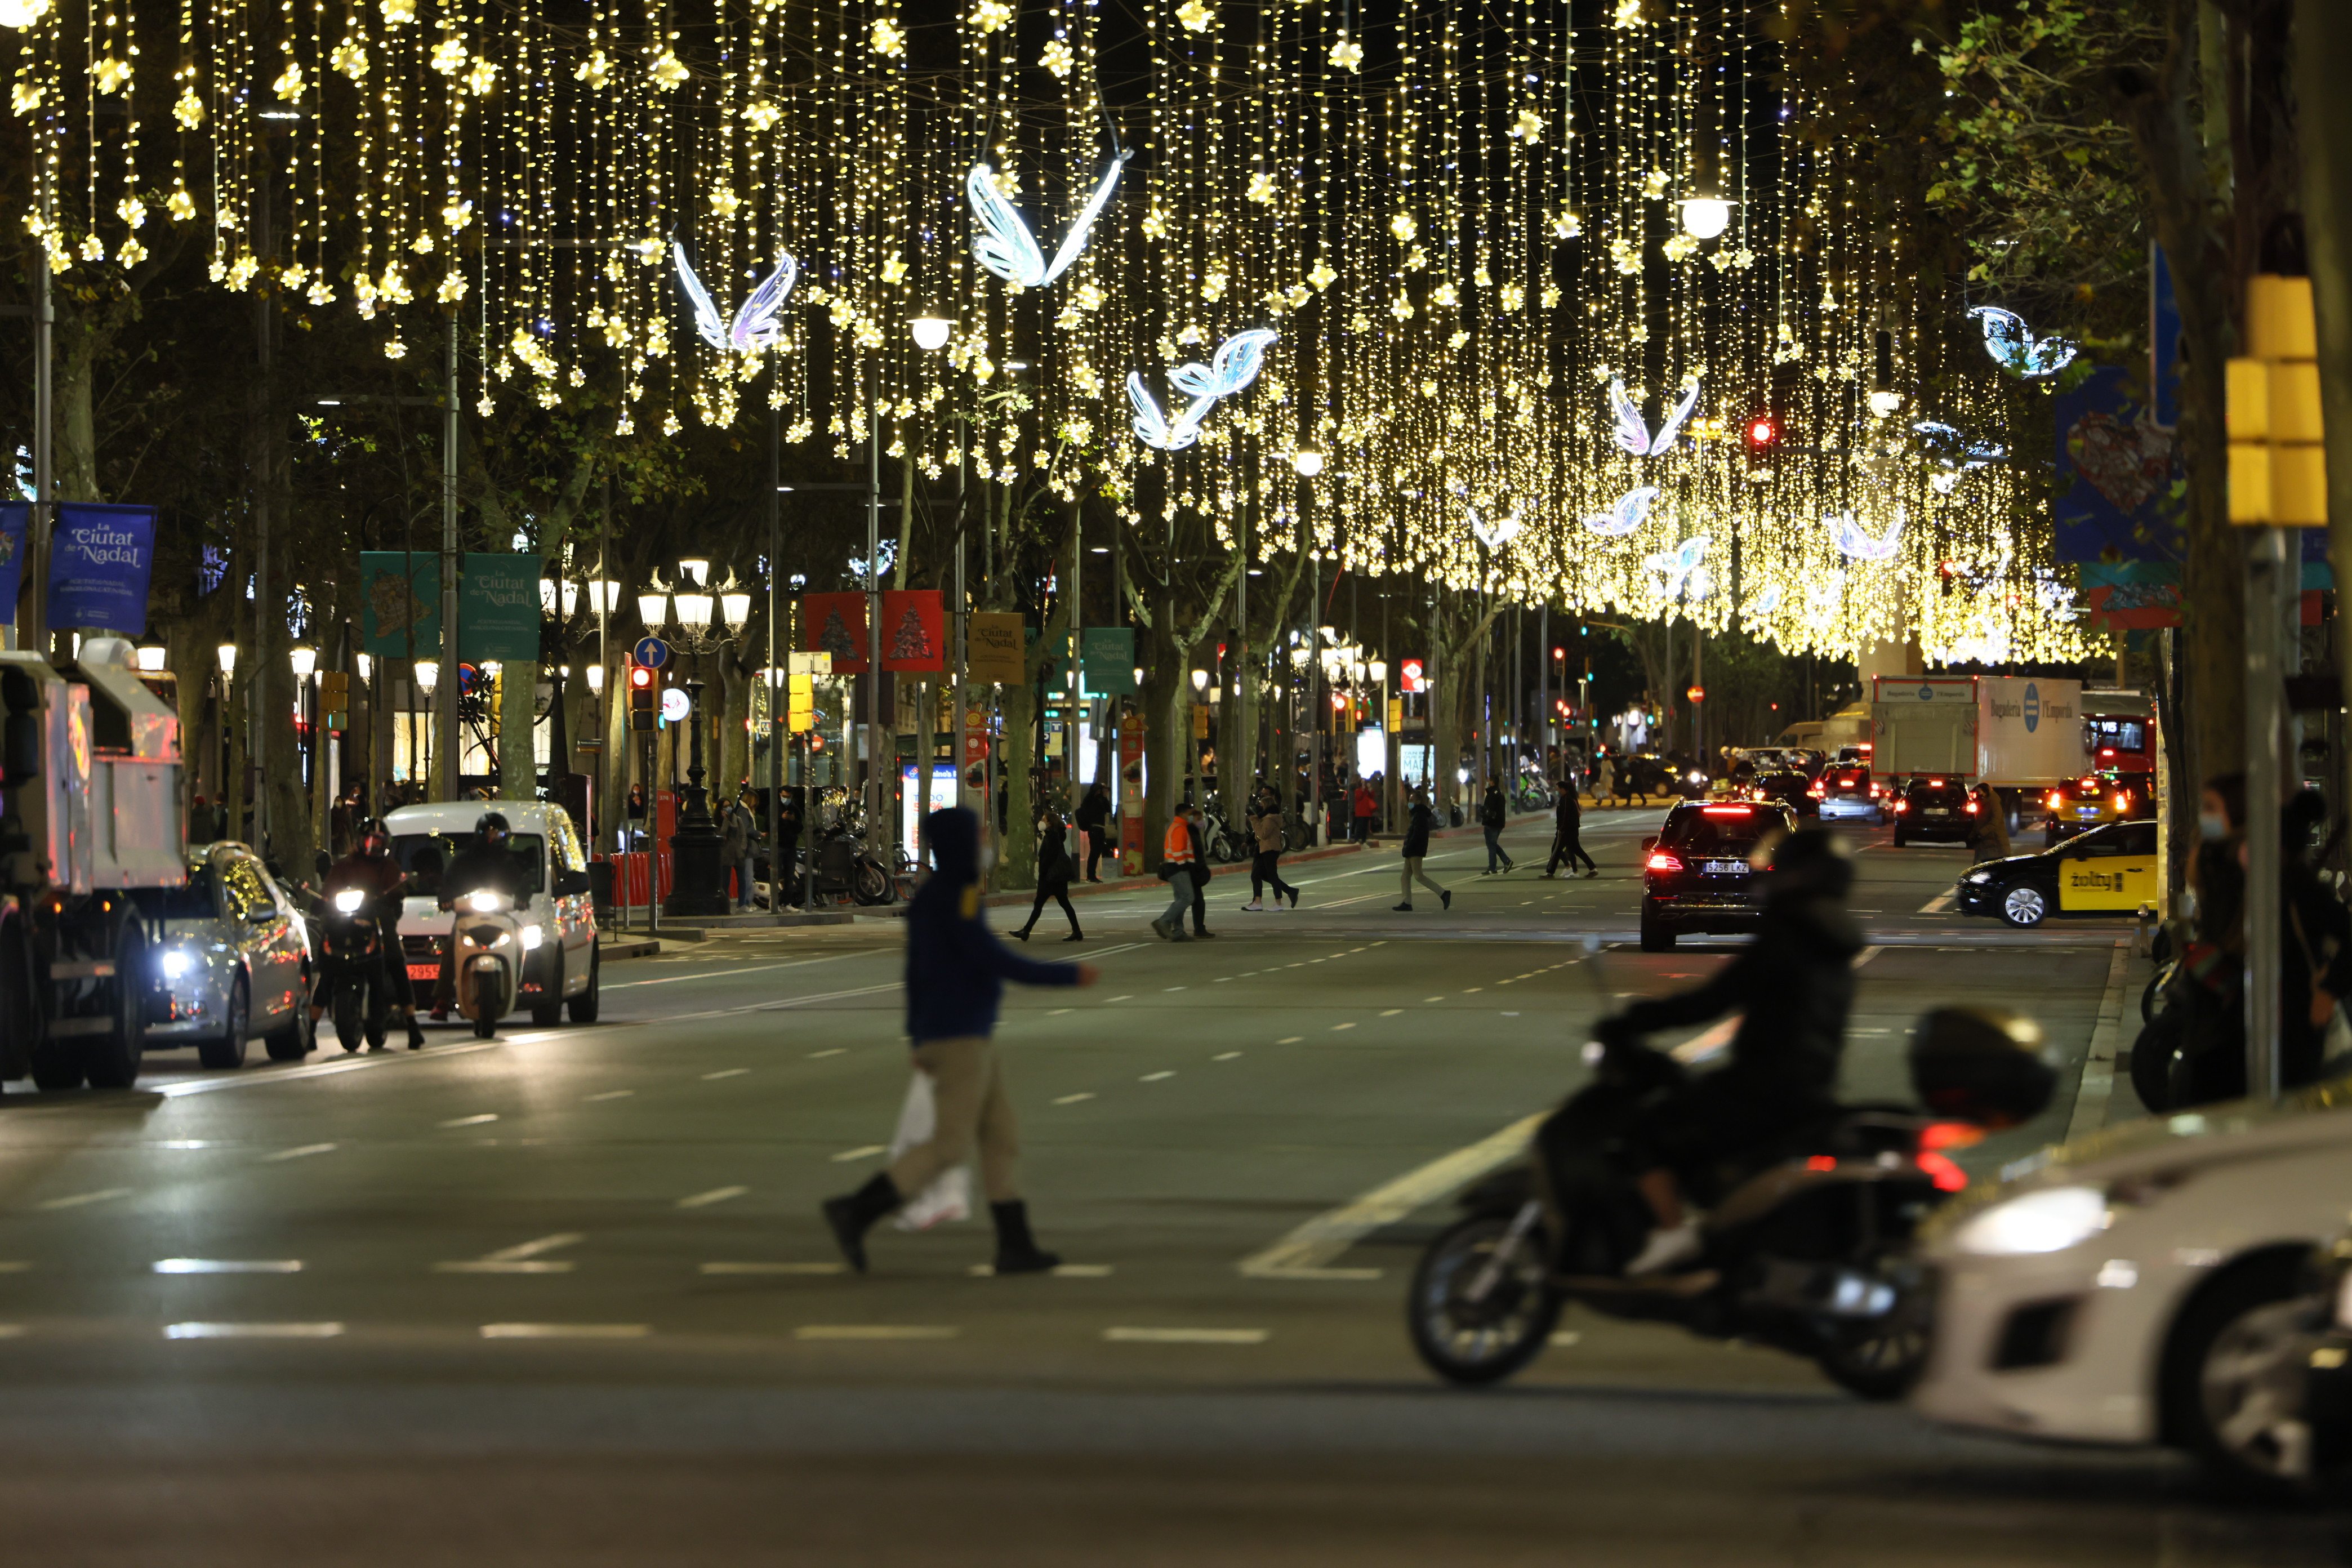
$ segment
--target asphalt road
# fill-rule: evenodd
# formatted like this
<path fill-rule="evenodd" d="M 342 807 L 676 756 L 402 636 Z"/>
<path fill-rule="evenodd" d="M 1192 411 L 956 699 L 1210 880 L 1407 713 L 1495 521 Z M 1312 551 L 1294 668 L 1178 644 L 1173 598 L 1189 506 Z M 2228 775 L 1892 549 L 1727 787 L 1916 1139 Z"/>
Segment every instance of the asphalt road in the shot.
<path fill-rule="evenodd" d="M 1902 1410 L 1860 1405 L 1789 1358 L 1570 1311 L 1550 1352 L 1505 1390 L 1468 1394 L 1436 1386 L 1406 1345 L 1400 1297 L 1417 1247 L 1445 1216 L 1443 1183 L 1399 1179 L 1481 1143 L 1577 1085 L 1583 1026 L 1619 998 L 1685 985 L 1719 960 L 1721 942 L 1645 955 L 1633 947 L 1639 812 L 1589 816 L 1600 880 L 1540 880 L 1541 830 L 1513 832 L 1518 873 L 1486 879 L 1475 839 L 1445 841 L 1429 867 L 1457 896 L 1398 914 L 1392 855 L 1305 865 L 1298 911 L 1244 913 L 1232 878 L 1212 889 L 1213 942 L 1169 946 L 1145 926 L 1162 900 L 1135 894 L 1080 900 L 1083 944 L 1049 911 L 1036 952 L 1100 963 L 1098 988 L 1018 993 L 1002 1028 L 1039 1233 L 1073 1265 L 1054 1278 L 988 1279 L 986 1221 L 876 1237 L 871 1277 L 844 1275 L 814 1206 L 874 1167 L 906 1087 L 898 929 L 890 921 L 729 940 L 609 967 L 602 1025 L 436 1038 L 428 1050 L 214 1074 L 159 1054 L 140 1092 L 0 1100 L 0 1537 L 24 1563 L 1222 1563 L 2198 1564 L 2342 1562 L 2340 1519 L 2231 1511 L 2168 1456 L 2027 1448 L 1933 1430 Z M 1931 910 L 1966 858 L 1858 830 L 1867 953 L 1847 1066 L 1852 1096 L 1900 1097 L 1905 1027 L 1936 1002 L 1997 997 L 2035 1012 L 2077 1067 L 2102 1006 L 2116 1004 L 2122 924 L 2086 921 L 2024 934 Z M 2074 1073 L 2041 1122 L 1970 1152 L 1982 1169 L 2132 1108 Z"/>

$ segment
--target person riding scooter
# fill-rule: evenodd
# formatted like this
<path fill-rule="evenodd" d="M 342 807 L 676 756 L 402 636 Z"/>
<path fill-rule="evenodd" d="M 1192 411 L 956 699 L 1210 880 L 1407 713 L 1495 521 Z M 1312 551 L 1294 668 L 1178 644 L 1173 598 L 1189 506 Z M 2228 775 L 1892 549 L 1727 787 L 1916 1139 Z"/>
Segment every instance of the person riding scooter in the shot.
<path fill-rule="evenodd" d="M 454 856 L 441 875 L 437 903 L 440 910 L 455 911 L 459 900 L 478 890 L 503 893 L 520 907 L 532 891 L 524 868 L 509 847 L 511 827 L 502 813 L 485 812 L 477 821 L 474 840 Z M 444 951 L 435 993 L 432 1017 L 437 1022 L 446 1020 L 456 994 L 454 967 L 457 944 L 453 920 L 452 939 Z"/>
<path fill-rule="evenodd" d="M 1635 1004 L 1595 1026 L 1594 1035 L 1608 1052 L 1639 1048 L 1639 1037 L 1664 1028 L 1704 1023 L 1736 1011 L 1743 1015 L 1725 1068 L 1683 1082 L 1643 1101 L 1622 1143 L 1655 1222 L 1648 1242 L 1625 1268 L 1629 1277 L 1664 1273 L 1696 1259 L 1701 1252 L 1700 1228 L 1685 1212 L 1683 1173 L 1738 1159 L 1815 1121 L 1832 1110 L 1846 1025 L 1856 987 L 1852 963 L 1864 945 L 1863 934 L 1843 903 L 1853 879 L 1851 849 L 1830 831 L 1816 826 L 1759 847 L 1765 901 L 1757 937 L 1706 983 L 1684 992 Z"/>
<path fill-rule="evenodd" d="M 371 818 L 359 825 L 358 842 L 351 852 L 326 868 L 321 899 L 331 907 L 337 894 L 351 889 L 362 891 L 383 940 L 378 984 L 388 1002 L 391 1017 L 406 1027 L 411 1050 L 422 1048 L 425 1037 L 415 1017 L 415 1002 L 404 960 L 398 948 L 398 929 L 404 878 L 391 854 L 392 839 L 382 821 Z M 314 1027 L 323 1015 L 329 1000 L 327 977 L 322 971 L 310 1003 Z"/>

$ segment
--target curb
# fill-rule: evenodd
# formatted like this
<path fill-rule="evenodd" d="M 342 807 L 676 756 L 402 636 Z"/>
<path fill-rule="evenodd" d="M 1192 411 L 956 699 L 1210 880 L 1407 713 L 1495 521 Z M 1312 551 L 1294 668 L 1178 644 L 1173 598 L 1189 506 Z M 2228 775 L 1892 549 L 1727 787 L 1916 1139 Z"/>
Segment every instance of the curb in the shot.
<path fill-rule="evenodd" d="M 655 955 L 660 952 L 661 945 L 658 940 L 642 939 L 608 942 L 600 937 L 596 951 L 600 961 L 621 960 Z"/>

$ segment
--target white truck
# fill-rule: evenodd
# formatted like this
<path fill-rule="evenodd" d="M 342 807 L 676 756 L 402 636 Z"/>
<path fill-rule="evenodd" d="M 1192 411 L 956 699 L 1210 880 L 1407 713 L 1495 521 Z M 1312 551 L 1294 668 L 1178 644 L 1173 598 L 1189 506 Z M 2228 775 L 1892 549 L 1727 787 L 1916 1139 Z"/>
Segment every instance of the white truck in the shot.
<path fill-rule="evenodd" d="M 1872 716 L 1874 773 L 1890 783 L 1922 776 L 1953 777 L 2010 792 L 2045 788 L 2080 779 L 2092 765 L 2084 737 L 2082 689 L 2079 680 L 2011 676 L 1877 677 L 1874 680 Z"/>
<path fill-rule="evenodd" d="M 75 660 L 58 665 L 25 651 L 0 651 L 0 1079 L 31 1078 L 42 1089 L 131 1088 L 140 1070 L 146 1026 L 167 1014 L 169 1005 L 154 961 L 154 926 L 140 907 L 141 893 L 184 886 L 186 878 L 182 747 L 178 718 L 140 679 L 131 644 L 117 637 L 85 637 Z"/>

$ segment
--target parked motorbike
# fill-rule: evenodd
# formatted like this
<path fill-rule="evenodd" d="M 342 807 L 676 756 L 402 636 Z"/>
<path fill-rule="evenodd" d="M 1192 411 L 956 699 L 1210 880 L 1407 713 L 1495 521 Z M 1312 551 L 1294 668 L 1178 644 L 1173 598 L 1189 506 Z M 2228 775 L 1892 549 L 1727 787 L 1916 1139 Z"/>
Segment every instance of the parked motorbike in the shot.
<path fill-rule="evenodd" d="M 316 957 L 337 1039 L 347 1053 L 357 1053 L 363 1042 L 370 1050 L 383 1048 L 390 1002 L 386 969 L 385 936 L 362 889 L 349 888 L 312 905 L 317 940 Z"/>
<path fill-rule="evenodd" d="M 1896 1399 L 1915 1382 L 1927 1351 L 1927 1294 L 1909 1249 L 1918 1224 L 1967 1182 L 1948 1152 L 2039 1112 L 2055 1087 L 2039 1026 L 2024 1017 L 1980 1009 L 1937 1009 L 1920 1019 L 1909 1054 L 1914 1084 L 1927 1109 L 1884 1103 L 1844 1106 L 1743 1167 L 1681 1173 L 1689 1195 L 1706 1206 L 1703 1256 L 1685 1272 L 1631 1279 L 1622 1269 L 1642 1247 L 1653 1220 L 1631 1173 L 1610 1162 L 1607 1144 L 1633 1109 L 1680 1079 L 1673 1059 L 1637 1048 L 1599 1047 L 1598 1078 L 1540 1125 L 1527 1165 L 1496 1173 L 1462 1194 L 1465 1216 L 1432 1242 L 1412 1279 L 1406 1315 L 1414 1348 L 1431 1369 L 1457 1384 L 1485 1384 L 1508 1377 L 1543 1350 L 1564 1303 L 1572 1300 L 1614 1318 L 1674 1322 L 1706 1337 L 1751 1339 L 1815 1361 L 1832 1380 L 1865 1399 Z"/>
<path fill-rule="evenodd" d="M 862 907 L 890 903 L 898 894 L 890 869 L 873 854 L 862 838 L 845 829 L 837 828 L 818 837 L 814 848 L 814 893 L 821 898 L 847 895 Z M 795 847 L 793 870 L 794 897 L 806 881 L 808 868 L 807 851 Z"/>
<path fill-rule="evenodd" d="M 488 1039 L 494 1035 L 498 1022 L 514 1006 L 523 951 L 521 924 L 513 918 L 513 900 L 506 893 L 478 889 L 459 899 L 454 932 L 454 967 L 457 1012 L 472 1020 L 476 1037 Z"/>

